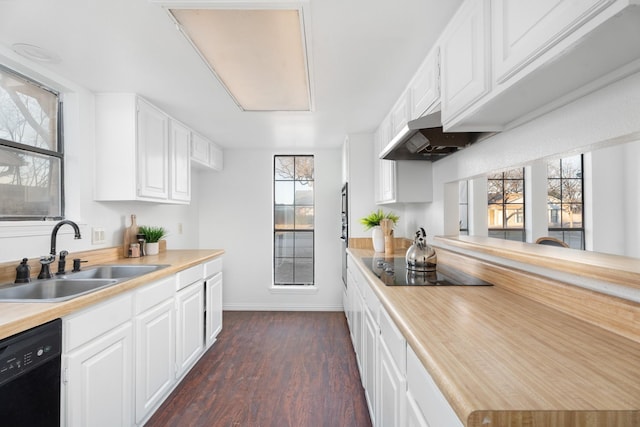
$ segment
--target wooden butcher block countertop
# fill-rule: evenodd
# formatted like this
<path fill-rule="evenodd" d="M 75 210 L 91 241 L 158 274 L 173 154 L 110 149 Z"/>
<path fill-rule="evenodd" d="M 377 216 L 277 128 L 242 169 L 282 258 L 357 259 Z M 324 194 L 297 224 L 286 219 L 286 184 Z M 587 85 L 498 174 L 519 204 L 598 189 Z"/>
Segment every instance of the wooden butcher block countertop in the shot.
<path fill-rule="evenodd" d="M 480 287 L 418 287 L 386 286 L 363 265 L 362 258 L 373 256 L 372 250 L 349 249 L 372 288 L 465 426 L 471 427 L 498 426 L 525 426 L 544 427 L 640 426 L 640 343 L 520 295 L 502 286 Z"/>
<path fill-rule="evenodd" d="M 137 258 L 109 258 L 109 251 L 102 251 L 108 255 L 101 255 L 92 260 L 92 255 L 87 256 L 91 261 L 81 268 L 88 269 L 94 265 L 105 264 L 157 264 L 168 265 L 168 267 L 131 279 L 103 289 L 62 302 L 48 303 L 35 302 L 31 303 L 0 303 L 0 339 L 42 324 L 51 320 L 62 317 L 111 297 L 136 288 L 196 265 L 221 255 L 225 252 L 219 249 L 209 250 L 169 250 L 156 255 Z"/>

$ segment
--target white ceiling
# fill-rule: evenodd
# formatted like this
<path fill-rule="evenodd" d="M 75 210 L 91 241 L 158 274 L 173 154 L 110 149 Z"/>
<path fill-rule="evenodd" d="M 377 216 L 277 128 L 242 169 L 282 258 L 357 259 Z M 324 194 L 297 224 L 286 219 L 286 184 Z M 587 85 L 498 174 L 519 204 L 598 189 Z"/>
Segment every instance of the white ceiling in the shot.
<path fill-rule="evenodd" d="M 241 112 L 184 37 L 178 32 L 166 12 L 160 5 L 144 0 L 0 0 L 0 44 L 9 47 L 15 43 L 28 43 L 48 49 L 60 57 L 60 62 L 43 65 L 59 75 L 95 92 L 135 92 L 145 97 L 174 117 L 226 148 L 283 147 L 289 148 L 338 147 L 347 133 L 373 132 L 397 98 L 462 0 L 310 0 L 303 3 L 308 24 L 311 59 L 310 68 L 315 109 L 311 112 Z"/>

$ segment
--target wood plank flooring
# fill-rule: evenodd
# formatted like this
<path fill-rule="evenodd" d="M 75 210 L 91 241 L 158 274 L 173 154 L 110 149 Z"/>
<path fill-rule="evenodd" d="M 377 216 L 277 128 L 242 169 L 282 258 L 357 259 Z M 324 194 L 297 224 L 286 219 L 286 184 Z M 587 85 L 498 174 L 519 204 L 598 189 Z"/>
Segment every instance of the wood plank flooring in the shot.
<path fill-rule="evenodd" d="M 319 427 L 369 427 L 371 423 L 344 314 L 340 312 L 224 312 L 222 331 L 213 347 L 209 350 L 148 422 L 147 427 L 168 426 Z"/>

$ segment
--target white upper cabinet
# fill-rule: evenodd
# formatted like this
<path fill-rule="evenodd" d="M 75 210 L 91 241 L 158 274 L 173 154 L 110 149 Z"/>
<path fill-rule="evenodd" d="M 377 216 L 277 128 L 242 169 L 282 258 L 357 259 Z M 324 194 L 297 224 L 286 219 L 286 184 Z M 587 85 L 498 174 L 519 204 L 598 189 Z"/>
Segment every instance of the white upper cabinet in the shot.
<path fill-rule="evenodd" d="M 166 114 L 135 94 L 110 93 L 96 95 L 95 199 L 103 201 L 134 200 L 168 203 L 188 203 L 190 198 L 189 130 L 174 121 Z"/>
<path fill-rule="evenodd" d="M 536 58 L 612 3 L 614 0 L 595 0 L 573 1 L 549 0 L 530 2 L 519 2 L 507 0 L 494 0 L 492 4 L 493 41 L 493 61 L 494 67 L 493 78 L 496 83 L 503 83 Z"/>
<path fill-rule="evenodd" d="M 408 93 L 410 101 L 410 120 L 416 119 L 433 110 L 440 100 L 440 73 L 439 46 L 436 46 L 428 55 L 409 84 L 408 89 Z"/>
<path fill-rule="evenodd" d="M 191 131 L 186 127 L 175 120 L 171 120 L 170 133 L 171 160 L 170 187 L 170 199 L 189 202 L 191 195 L 191 160 L 190 156 L 191 140 Z"/>
<path fill-rule="evenodd" d="M 520 2 L 512 0 L 466 0 L 446 28 L 441 39 L 441 77 L 442 115 L 445 131 L 498 131 L 519 125 L 640 70 L 640 8 L 635 0 L 547 0 L 532 2 Z"/>
<path fill-rule="evenodd" d="M 441 94 L 442 120 L 445 127 L 450 126 L 464 110 L 468 108 L 489 92 L 490 87 L 490 0 L 467 0 L 462 5 L 448 25 L 442 37 L 441 44 Z"/>
<path fill-rule="evenodd" d="M 191 159 L 192 163 L 196 168 L 203 169 L 212 169 L 218 171 L 223 170 L 223 154 L 222 150 L 209 140 L 194 132 L 192 133 L 191 152 Z"/>

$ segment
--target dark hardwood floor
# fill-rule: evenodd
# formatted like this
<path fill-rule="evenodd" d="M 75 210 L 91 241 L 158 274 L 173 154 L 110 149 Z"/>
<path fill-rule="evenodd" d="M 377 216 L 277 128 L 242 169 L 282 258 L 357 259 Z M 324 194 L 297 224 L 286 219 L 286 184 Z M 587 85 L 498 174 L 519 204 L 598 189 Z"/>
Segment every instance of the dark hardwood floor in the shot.
<path fill-rule="evenodd" d="M 207 352 L 146 425 L 147 427 L 164 426 L 195 426 L 318 427 L 362 427 L 371 425 L 366 403 L 344 314 L 340 312 L 224 312 L 222 331 L 213 347 Z"/>

